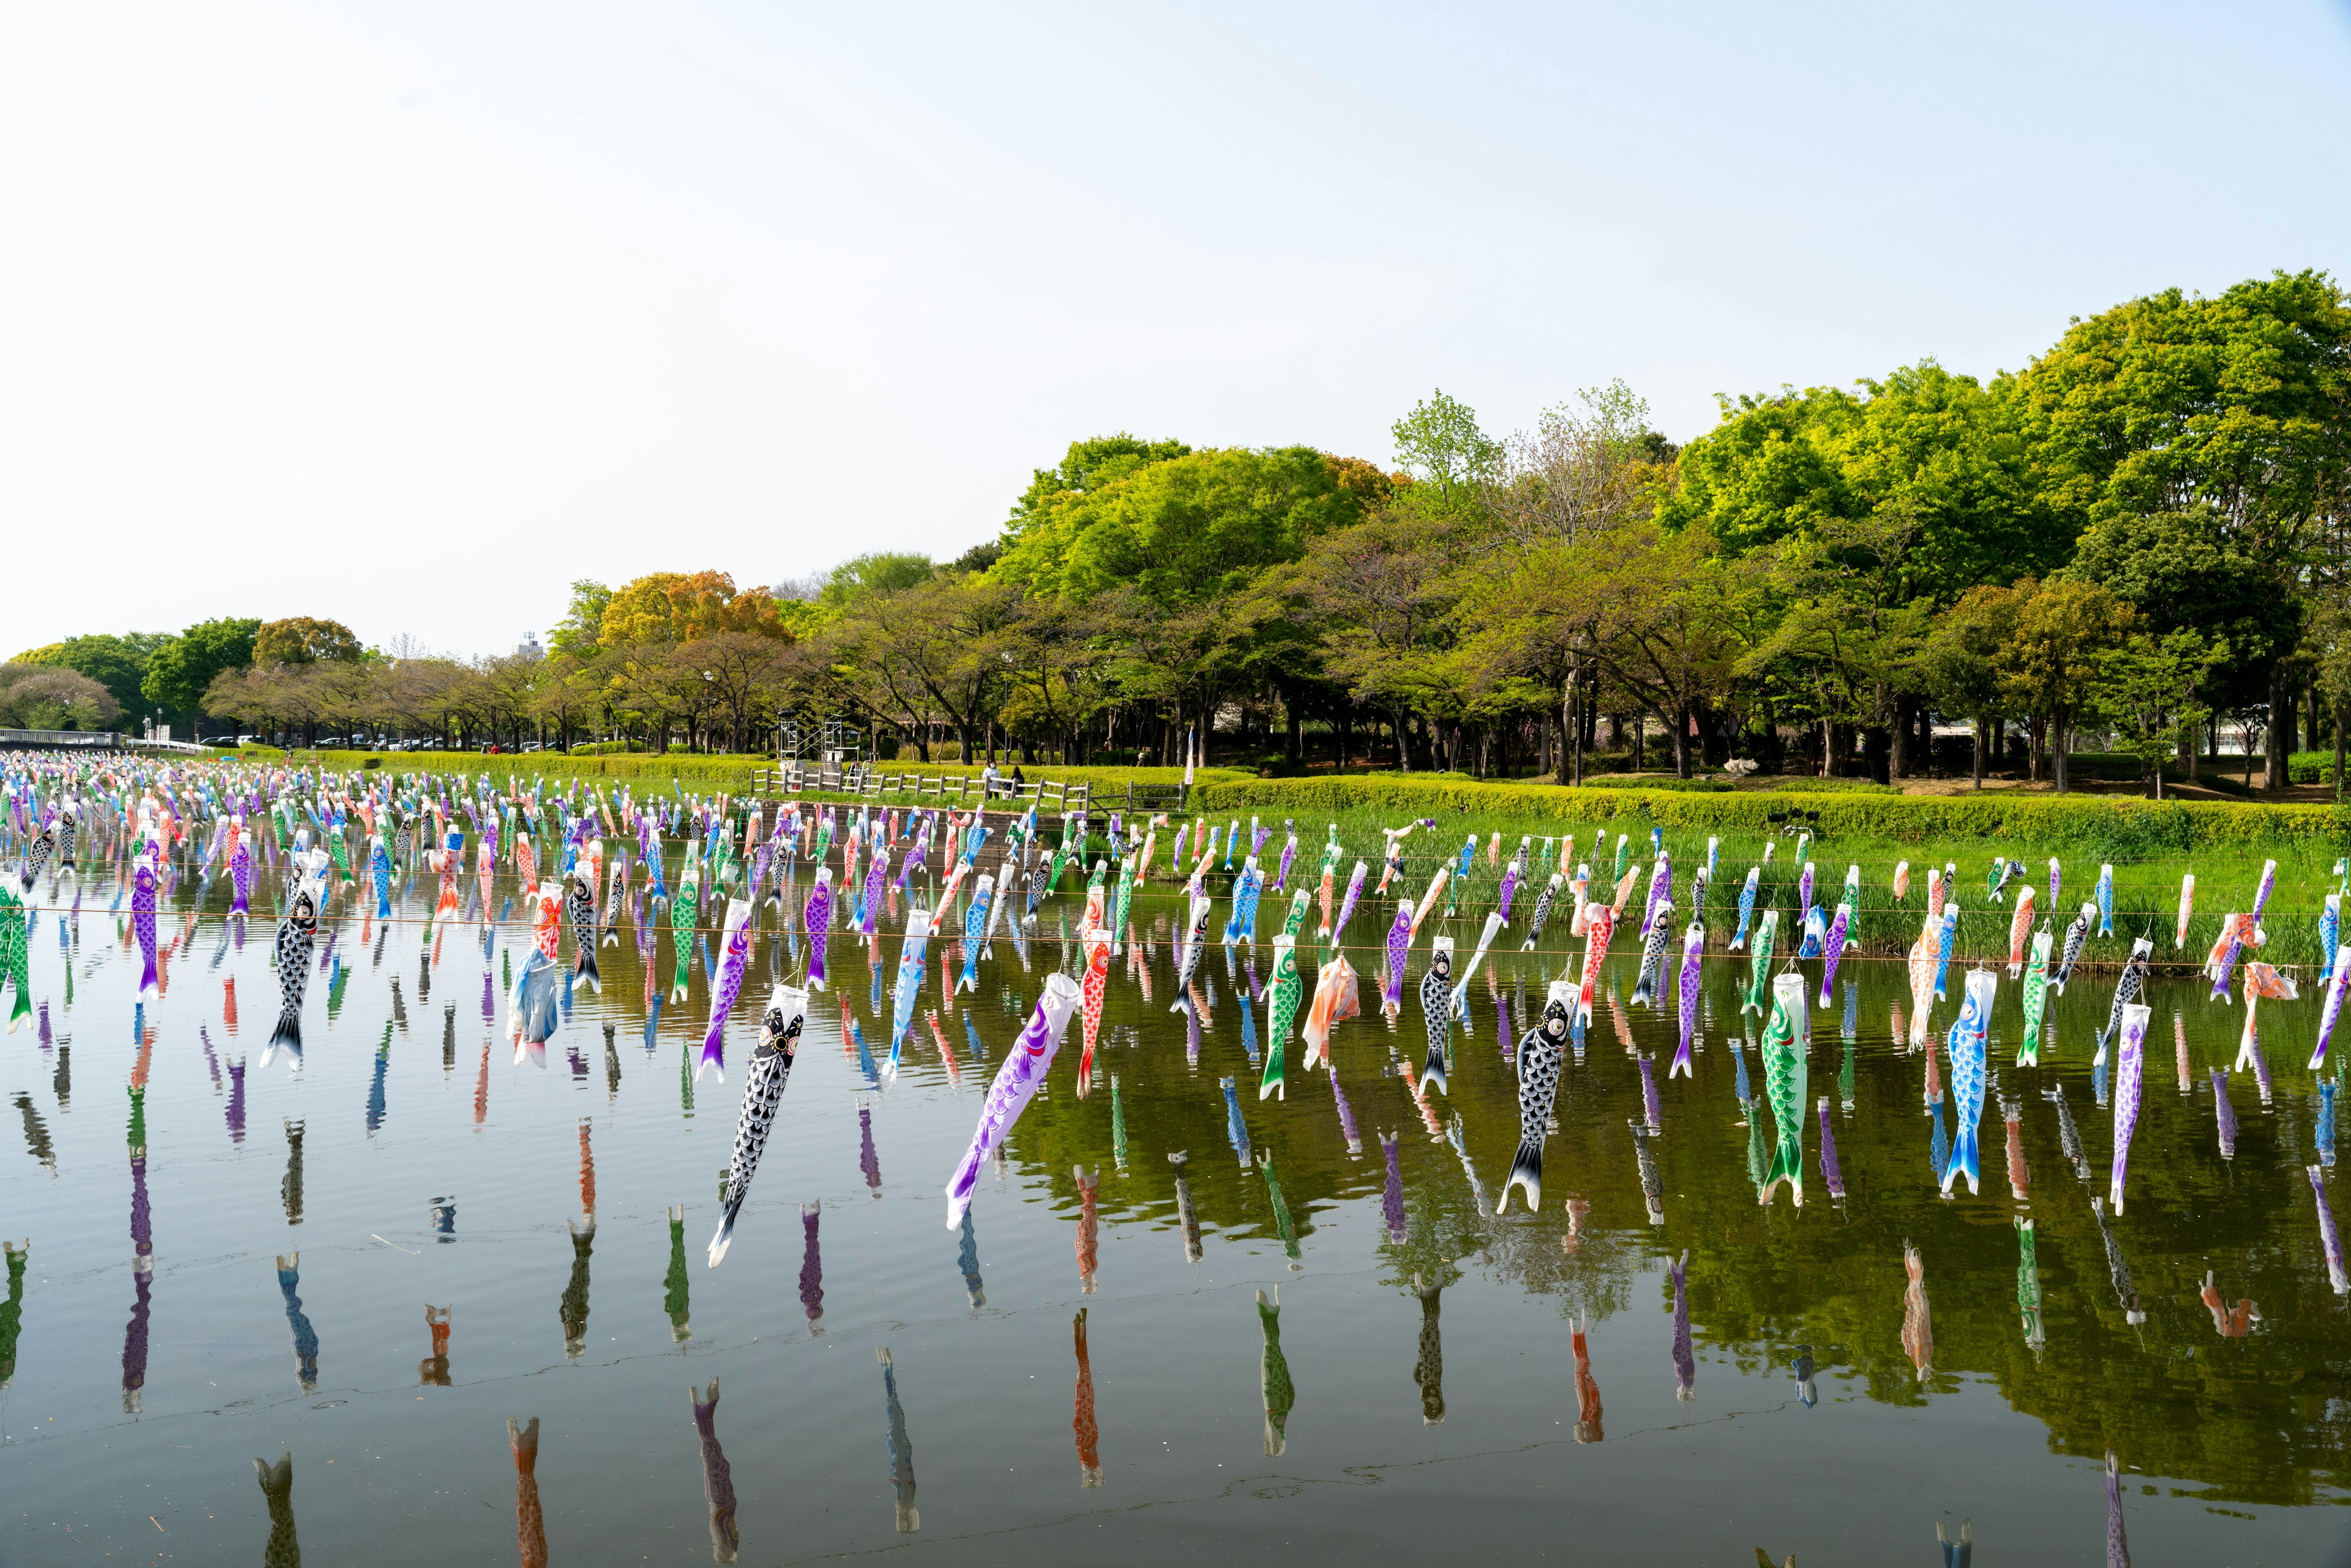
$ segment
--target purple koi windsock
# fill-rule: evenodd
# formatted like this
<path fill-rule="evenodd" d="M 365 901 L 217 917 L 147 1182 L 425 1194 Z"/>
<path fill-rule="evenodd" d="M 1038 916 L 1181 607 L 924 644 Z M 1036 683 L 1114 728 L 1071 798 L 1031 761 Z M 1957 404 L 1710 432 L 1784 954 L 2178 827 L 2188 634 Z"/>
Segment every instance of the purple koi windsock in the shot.
<path fill-rule="evenodd" d="M 738 997 L 747 960 L 750 935 L 748 926 L 753 906 L 745 899 L 729 899 L 725 920 L 723 947 L 710 1020 L 695 1072 L 698 1081 L 705 1070 L 712 1071 L 724 1082 L 724 1033 L 726 1018 Z"/>
<path fill-rule="evenodd" d="M 2335 950 L 2331 978 L 2327 982 L 2314 1051 L 2308 1068 L 2314 1072 L 2321 1070 L 2335 1029 L 2339 1019 L 2346 984 L 2351 982 L 2351 946 L 2341 946 Z"/>
<path fill-rule="evenodd" d="M 970 1145 L 946 1187 L 948 1230 L 957 1229 L 969 1207 L 979 1171 L 1041 1085 L 1081 997 L 1078 984 L 1066 974 L 1056 972 L 1047 977 L 1043 995 L 990 1086 Z"/>
<path fill-rule="evenodd" d="M 1683 955 L 1677 990 L 1679 1037 L 1676 1054 L 1667 1076 L 1693 1076 L 1692 1053 L 1695 1026 L 1698 1013 L 1699 975 L 1705 942 L 1705 929 L 1701 921 L 1694 919 L 1685 930 Z"/>
<path fill-rule="evenodd" d="M 2133 1003 L 2124 1007 L 2116 1060 L 2109 1207 L 2117 1218 L 2123 1213 L 2128 1149 L 2140 1107 L 2145 1039 L 2152 1010 L 2144 1004 Z"/>
<path fill-rule="evenodd" d="M 812 890 L 804 904 L 803 917 L 810 942 L 808 986 L 814 990 L 827 988 L 826 954 L 833 902 L 831 868 L 819 868 Z"/>

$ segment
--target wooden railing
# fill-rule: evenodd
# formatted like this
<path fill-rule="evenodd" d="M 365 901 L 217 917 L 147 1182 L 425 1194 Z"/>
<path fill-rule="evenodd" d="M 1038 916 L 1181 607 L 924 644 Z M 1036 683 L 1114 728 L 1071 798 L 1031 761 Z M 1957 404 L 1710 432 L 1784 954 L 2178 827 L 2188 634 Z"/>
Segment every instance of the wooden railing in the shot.
<path fill-rule="evenodd" d="M 902 797 L 971 805 L 992 804 L 1012 810 L 1028 802 L 1057 811 L 1086 810 L 1092 808 L 1092 782 L 1068 783 L 1058 779 L 1029 780 L 1018 786 L 1001 777 L 991 784 L 976 775 L 885 772 L 869 765 L 822 765 L 789 761 L 752 771 L 754 791 L 766 796 L 811 792 Z"/>

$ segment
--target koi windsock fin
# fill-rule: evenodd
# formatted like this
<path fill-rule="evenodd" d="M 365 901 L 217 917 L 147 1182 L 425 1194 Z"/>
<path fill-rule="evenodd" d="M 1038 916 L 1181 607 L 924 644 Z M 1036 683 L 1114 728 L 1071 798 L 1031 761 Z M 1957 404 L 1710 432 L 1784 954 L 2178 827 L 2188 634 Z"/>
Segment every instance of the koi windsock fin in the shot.
<path fill-rule="evenodd" d="M 1541 1182 L 1542 1145 L 1540 1142 L 1521 1139 L 1496 1211 L 1499 1215 L 1506 1209 L 1511 1189 L 1522 1186 L 1526 1193 L 1529 1211 L 1539 1211 Z"/>

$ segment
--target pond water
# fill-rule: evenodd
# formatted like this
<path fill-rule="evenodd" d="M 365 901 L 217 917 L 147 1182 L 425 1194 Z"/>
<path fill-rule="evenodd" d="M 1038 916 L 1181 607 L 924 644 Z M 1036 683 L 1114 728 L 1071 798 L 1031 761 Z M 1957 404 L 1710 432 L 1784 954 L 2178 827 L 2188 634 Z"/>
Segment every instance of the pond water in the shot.
<path fill-rule="evenodd" d="M 262 1059 L 279 995 L 270 951 L 280 873 L 265 870 L 252 928 L 234 939 L 227 880 L 185 873 L 162 902 L 162 994 L 146 1002 L 116 861 L 86 853 L 76 881 L 42 876 L 31 930 L 31 1017 L 0 1045 L 22 1144 L 0 1166 L 0 1229 L 14 1244 L 0 1410 L 0 1561 L 324 1562 L 793 1563 L 887 1551 L 978 1563 L 1299 1562 L 1360 1549 L 1393 1560 L 1753 1562 L 1937 1563 L 1938 1529 L 2000 1565 L 2096 1562 L 2118 1513 L 2137 1564 L 2342 1562 L 2351 1314 L 2323 1237 L 2318 1193 L 2335 1199 L 2332 1084 L 2307 1071 L 2318 988 L 2261 1011 L 2265 1072 L 2234 1071 L 2242 1013 L 2189 980 L 2157 979 L 2126 1214 L 2105 1212 L 2115 1088 L 2090 1061 L 2114 989 L 2111 968 L 2052 998 L 2039 1066 L 2014 1067 L 2019 988 L 2002 973 L 1992 1017 L 1980 1191 L 1938 1191 L 1955 1115 L 1949 1064 L 1896 1044 L 1910 990 L 1901 963 L 1848 957 L 1811 1030 L 1808 1103 L 1825 1098 L 1844 1197 L 1829 1194 L 1817 1111 L 1806 1117 L 1804 1202 L 1759 1203 L 1754 1175 L 1774 1141 L 1747 977 L 1716 909 L 1692 1077 L 1670 1079 L 1675 1013 L 1632 1008 L 1637 942 L 1620 933 L 1582 1044 L 1563 1066 L 1539 1211 L 1494 1212 L 1520 1133 L 1513 1049 L 1576 942 L 1520 954 L 1526 914 L 1468 984 L 1446 1092 L 1421 1091 L 1423 930 L 1397 1022 L 1378 1016 L 1376 950 L 1357 948 L 1367 1010 L 1335 1031 L 1333 1075 L 1290 1061 L 1283 1097 L 1259 1100 L 1271 949 L 1210 947 L 1197 1045 L 1170 1010 L 1182 900 L 1159 883 L 1137 895 L 1082 1095 L 1079 1022 L 954 1230 L 941 1192 L 1048 974 L 1078 967 L 1076 871 L 1020 943 L 1001 936 L 961 995 L 959 943 L 934 941 L 900 1071 L 885 1073 L 901 919 L 871 942 L 837 931 L 770 1141 L 723 1265 L 705 1264 L 760 1008 L 803 956 L 763 911 L 721 1081 L 692 1078 L 711 1000 L 701 951 L 675 1003 L 666 925 L 645 962 L 630 913 L 536 1065 L 508 1043 L 504 981 L 530 945 L 528 917 L 434 927 L 432 876 L 402 877 L 391 923 L 339 892 L 322 925 L 299 1068 Z M 1438 927 L 1472 948 L 1484 900 Z M 1935 1034 L 1959 1013 L 1959 963 Z"/>

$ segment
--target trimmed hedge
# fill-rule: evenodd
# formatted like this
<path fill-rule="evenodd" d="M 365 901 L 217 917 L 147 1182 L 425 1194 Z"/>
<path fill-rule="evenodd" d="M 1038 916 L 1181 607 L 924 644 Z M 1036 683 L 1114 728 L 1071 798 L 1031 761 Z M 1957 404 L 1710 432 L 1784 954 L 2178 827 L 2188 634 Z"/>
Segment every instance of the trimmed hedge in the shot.
<path fill-rule="evenodd" d="M 1204 813 L 1256 810 L 1303 816 L 1351 810 L 1384 810 L 1401 817 L 1446 811 L 1548 821 L 1640 821 L 1695 831 L 1766 831 L 1769 812 L 1796 804 L 1819 812 L 1824 833 L 1908 842 L 1968 838 L 2074 848 L 2118 861 L 2190 848 L 2296 842 L 2351 843 L 2351 810 L 2321 805 L 2263 805 L 2054 795 L 2006 790 L 1945 796 L 1774 791 L 1698 793 L 1650 789 L 1437 783 L 1404 774 L 1339 779 L 1256 780 L 1212 785 L 1195 792 L 1194 805 Z"/>
<path fill-rule="evenodd" d="M 2294 784 L 2311 784 L 2332 783 L 2334 779 L 2334 755 L 2331 748 L 2324 751 L 2301 751 L 2291 754 L 2288 758 L 2289 782 Z"/>

